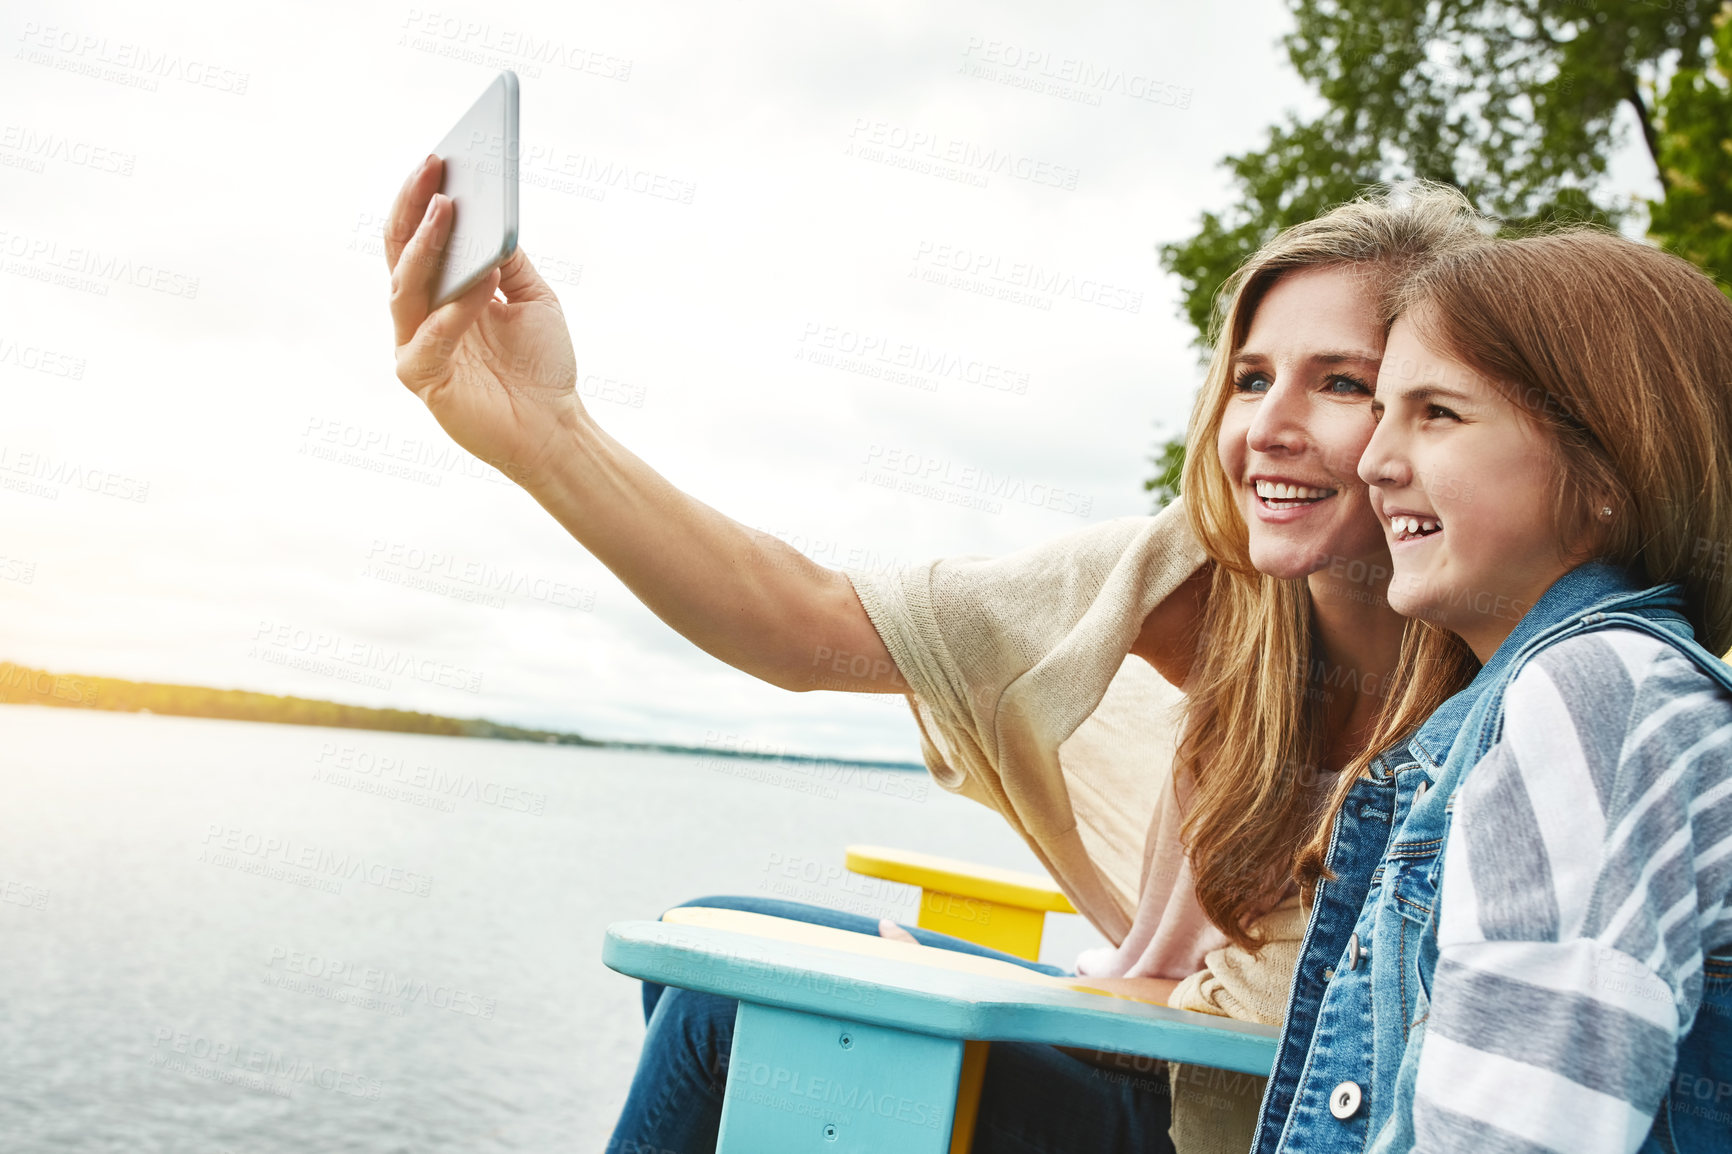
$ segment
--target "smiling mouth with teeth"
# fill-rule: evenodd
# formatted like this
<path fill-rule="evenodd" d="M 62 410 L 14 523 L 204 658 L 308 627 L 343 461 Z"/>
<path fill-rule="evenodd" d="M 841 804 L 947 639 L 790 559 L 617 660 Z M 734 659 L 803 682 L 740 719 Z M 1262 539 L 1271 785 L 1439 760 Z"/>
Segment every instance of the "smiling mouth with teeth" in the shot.
<path fill-rule="evenodd" d="M 1406 516 L 1396 516 L 1391 518 L 1391 525 L 1396 541 L 1414 540 L 1431 535 L 1441 530 L 1441 524 L 1438 520 Z"/>
<path fill-rule="evenodd" d="M 1255 493 L 1265 507 L 1274 510 L 1284 510 L 1302 507 L 1335 495 L 1336 490 L 1258 480 L 1254 482 Z"/>

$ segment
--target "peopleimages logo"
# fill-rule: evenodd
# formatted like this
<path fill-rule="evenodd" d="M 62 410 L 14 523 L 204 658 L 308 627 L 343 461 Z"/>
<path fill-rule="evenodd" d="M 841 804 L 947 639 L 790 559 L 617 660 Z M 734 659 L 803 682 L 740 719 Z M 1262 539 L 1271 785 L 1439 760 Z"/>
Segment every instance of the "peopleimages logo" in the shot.
<path fill-rule="evenodd" d="M 1016 477 L 922 453 L 872 443 L 865 455 L 860 481 L 995 513 L 1002 511 L 1004 501 L 1018 503 L 1087 518 L 1092 510 L 1092 497 L 1038 481 L 1031 483 Z"/>
<path fill-rule="evenodd" d="M 267 958 L 265 984 L 315 996 L 340 995 L 352 992 L 378 996 L 399 1007 L 419 1002 L 434 1009 L 491 1020 L 497 1012 L 497 999 L 446 983 L 431 982 L 419 977 L 302 950 L 273 945 Z M 347 1000 L 339 996 L 330 1000 Z"/>
<path fill-rule="evenodd" d="M 984 187 L 994 175 L 1074 192 L 1080 176 L 1077 168 L 997 147 L 871 118 L 857 117 L 844 154 L 888 165 Z"/>
<path fill-rule="evenodd" d="M 136 162 L 136 155 L 53 132 L 43 132 L 15 123 L 9 123 L 0 129 L 0 152 L 14 153 L 34 163 L 39 172 L 43 161 L 52 161 L 121 176 L 131 176 Z"/>
<path fill-rule="evenodd" d="M 917 244 L 910 276 L 936 286 L 956 288 L 1012 303 L 1050 311 L 1054 300 L 1065 299 L 1115 312 L 1140 313 L 1144 294 L 1092 278 L 1026 261 L 1005 260 L 1002 256 L 960 245 L 923 240 Z"/>
<path fill-rule="evenodd" d="M 393 431 L 367 428 L 339 420 L 309 417 L 298 453 L 318 459 L 389 474 L 438 486 L 445 475 L 454 473 L 503 485 L 513 484 L 498 469 L 481 461 L 447 439 L 402 438 Z"/>
<path fill-rule="evenodd" d="M 542 75 L 540 65 L 624 83 L 630 79 L 634 61 L 527 29 L 465 19 L 458 14 L 410 7 L 402 21 L 398 44 L 418 51 L 498 69 L 511 68 L 534 80 Z"/>
<path fill-rule="evenodd" d="M 339 666 L 368 675 L 404 675 L 428 684 L 479 694 L 483 676 L 482 672 L 423 657 L 387 646 L 347 639 L 340 635 L 262 619 L 256 628 L 250 655 L 281 664 L 293 664 L 288 658 L 300 658 L 335 671 Z"/>
<path fill-rule="evenodd" d="M 304 879 L 314 879 L 327 884 L 311 886 L 333 892 L 328 884 L 355 880 L 381 888 L 423 897 L 431 895 L 431 876 L 373 860 L 348 851 L 339 852 L 286 837 L 263 834 L 239 827 L 213 823 L 208 826 L 199 860 L 243 872 L 262 873 L 299 884 Z"/>
<path fill-rule="evenodd" d="M 1030 374 L 976 358 L 966 358 L 951 352 L 915 342 L 897 340 L 881 333 L 813 321 L 804 324 L 794 358 L 813 364 L 851 371 L 928 391 L 937 391 L 939 379 L 951 379 L 996 391 L 1024 395 L 1028 390 Z"/>
<path fill-rule="evenodd" d="M 423 588 L 461 600 L 486 602 L 492 607 L 503 607 L 506 596 L 524 602 L 588 612 L 594 608 L 595 590 L 513 567 L 502 568 L 488 561 L 466 558 L 450 552 L 375 538 L 367 552 L 362 575 L 396 584 Z"/>
<path fill-rule="evenodd" d="M 0 336 L 0 365 L 10 365 L 26 370 L 76 381 L 83 378 L 86 367 L 85 358 L 35 345 L 22 344 L 17 340 Z"/>
<path fill-rule="evenodd" d="M 58 240 L 0 230 L 0 253 L 9 259 L 7 271 L 50 282 L 57 274 L 78 279 L 71 287 L 87 286 L 101 289 L 100 295 L 106 295 L 108 284 L 121 284 L 190 300 L 198 297 L 199 278 L 154 264 L 138 262 L 120 254 L 82 246 L 62 246 Z"/>
<path fill-rule="evenodd" d="M 155 1030 L 150 1065 L 197 1079 L 231 1084 L 292 1098 L 294 1086 L 308 1085 L 334 1093 L 370 1100 L 380 1100 L 383 1088 L 380 1080 L 351 1071 L 304 1060 L 272 1047 L 243 1043 L 163 1026 Z"/>
<path fill-rule="evenodd" d="M 547 793 L 528 790 L 459 771 L 452 773 L 426 762 L 411 762 L 403 757 L 379 754 L 362 747 L 325 742 L 315 757 L 314 779 L 364 792 L 377 792 L 390 797 L 420 796 L 433 807 L 451 813 L 454 799 L 532 815 L 545 813 Z"/>
<path fill-rule="evenodd" d="M 147 502 L 150 490 L 150 482 L 35 450 L 20 449 L 0 444 L 0 485 L 57 500 L 62 487 L 138 503 Z"/>
<path fill-rule="evenodd" d="M 1195 88 L 1172 83 L 1149 72 L 1120 68 L 1002 40 L 971 36 L 963 52 L 962 74 L 1099 107 L 1103 95 L 1115 95 L 1140 103 L 1154 104 L 1184 110 L 1190 107 Z"/>
<path fill-rule="evenodd" d="M 231 95 L 245 96 L 250 80 L 250 73 L 191 58 L 175 52 L 74 29 L 25 21 L 18 40 L 23 44 L 17 59 L 152 92 L 158 91 L 160 80 L 173 80 Z"/>

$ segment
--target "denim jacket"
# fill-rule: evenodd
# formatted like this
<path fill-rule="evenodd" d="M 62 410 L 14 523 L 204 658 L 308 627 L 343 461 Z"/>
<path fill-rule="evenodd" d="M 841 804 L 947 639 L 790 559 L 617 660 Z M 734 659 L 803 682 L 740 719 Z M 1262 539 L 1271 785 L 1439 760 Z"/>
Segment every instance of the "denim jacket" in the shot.
<path fill-rule="evenodd" d="M 1370 776 L 1355 783 L 1334 824 L 1326 861 L 1335 878 L 1319 882 L 1295 974 L 1273 1074 L 1265 1092 L 1252 1154 L 1324 1154 L 1410 1150 L 1414 1083 L 1436 957 L 1436 898 L 1456 788 L 1501 735 L 1504 690 L 1535 652 L 1579 632 L 1615 627 L 1639 628 L 1672 645 L 1725 687 L 1732 690 L 1732 672 L 1693 641 L 1675 585 L 1641 589 L 1619 568 L 1595 561 L 1564 574 L 1532 607 L 1467 688 L 1448 700 L 1410 741 L 1373 759 Z M 1681 1096 L 1697 1085 L 1732 1084 L 1732 964 L 1720 957 L 1708 961 L 1703 1004 L 1691 1034 L 1681 1040 L 1672 1090 L 1639 1154 L 1685 1154 L 1732 1149 L 1732 1134 L 1707 1111 L 1682 1109 Z"/>

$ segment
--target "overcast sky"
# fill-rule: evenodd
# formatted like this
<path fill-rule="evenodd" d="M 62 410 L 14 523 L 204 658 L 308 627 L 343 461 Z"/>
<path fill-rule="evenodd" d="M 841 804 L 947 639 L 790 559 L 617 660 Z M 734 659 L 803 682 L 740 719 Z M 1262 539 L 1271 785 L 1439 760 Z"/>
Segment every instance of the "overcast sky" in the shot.
<path fill-rule="evenodd" d="M 553 283 L 571 323 L 585 402 L 604 426 L 690 494 L 831 564 L 891 568 L 942 555 L 1004 553 L 1098 520 L 1147 511 L 1141 484 L 1156 435 L 1182 427 L 1201 370 L 1154 249 L 1227 201 L 1219 158 L 1257 145 L 1271 120 L 1308 100 L 1277 44 L 1288 18 L 1274 0 L 1230 4 L 742 3 L 717 4 L 8 5 L 0 73 L 0 658 L 65 671 L 260 690 L 564 728 L 599 736 L 701 744 L 721 734 L 764 748 L 867 757 L 916 757 L 916 734 L 901 698 L 781 692 L 717 663 L 668 630 L 524 494 L 461 454 L 394 376 L 379 223 L 402 179 L 503 67 L 521 76 L 521 243 Z M 393 675 L 331 659 L 333 652 L 378 654 Z M 899 469 L 935 477 L 922 491 L 902 491 Z"/>

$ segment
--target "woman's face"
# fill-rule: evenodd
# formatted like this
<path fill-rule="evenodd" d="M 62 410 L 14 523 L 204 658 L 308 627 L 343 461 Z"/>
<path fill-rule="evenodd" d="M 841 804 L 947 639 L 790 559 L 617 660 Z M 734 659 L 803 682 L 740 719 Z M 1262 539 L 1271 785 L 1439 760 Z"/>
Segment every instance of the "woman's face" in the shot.
<path fill-rule="evenodd" d="M 1388 592 L 1390 606 L 1405 616 L 1422 616 L 1460 635 L 1483 661 L 1499 646 L 1534 601 L 1573 565 L 1552 516 L 1556 455 L 1551 437 L 1478 371 L 1425 345 L 1406 316 L 1391 331 L 1376 394 L 1377 428 L 1361 459 L 1360 474 L 1371 487 L 1372 504 L 1387 531 L 1394 574 Z"/>
<path fill-rule="evenodd" d="M 1387 545 L 1356 467 L 1375 426 L 1370 407 L 1385 342 L 1378 316 L 1375 276 L 1351 265 L 1303 269 L 1285 274 L 1266 291 L 1231 367 L 1230 395 L 1219 430 L 1217 451 L 1248 529 L 1250 559 L 1259 571 L 1281 578 L 1300 578 L 1326 568 L 1377 584 L 1389 573 Z"/>

